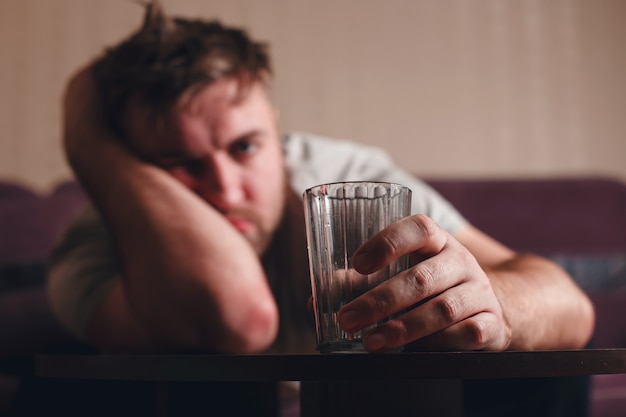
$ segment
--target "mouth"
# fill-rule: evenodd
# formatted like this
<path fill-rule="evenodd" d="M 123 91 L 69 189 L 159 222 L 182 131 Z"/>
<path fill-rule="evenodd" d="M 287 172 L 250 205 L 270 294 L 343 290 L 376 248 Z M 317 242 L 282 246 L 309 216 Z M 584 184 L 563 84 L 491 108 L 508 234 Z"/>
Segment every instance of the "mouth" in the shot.
<path fill-rule="evenodd" d="M 241 233 L 245 233 L 249 231 L 254 227 L 253 223 L 249 220 L 241 218 L 230 217 L 226 216 L 228 221 L 235 229 Z"/>

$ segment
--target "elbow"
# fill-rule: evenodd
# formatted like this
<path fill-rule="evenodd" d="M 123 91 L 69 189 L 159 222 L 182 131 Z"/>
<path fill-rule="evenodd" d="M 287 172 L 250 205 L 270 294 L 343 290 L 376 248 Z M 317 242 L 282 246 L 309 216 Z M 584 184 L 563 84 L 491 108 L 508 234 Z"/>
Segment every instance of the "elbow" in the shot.
<path fill-rule="evenodd" d="M 278 312 L 276 309 L 266 308 L 257 310 L 241 326 L 244 331 L 239 333 L 240 337 L 232 351 L 236 353 L 254 353 L 263 351 L 269 348 L 276 338 L 278 332 L 279 324 Z"/>
<path fill-rule="evenodd" d="M 570 297 L 570 303 L 564 318 L 565 328 L 570 330 L 570 345 L 574 348 L 581 349 L 589 346 L 594 335 L 596 323 L 596 314 L 594 305 L 588 294 L 584 292 L 581 288 L 574 284 L 572 279 L 572 284 L 574 287 L 574 294 L 578 295 Z M 573 327 L 572 323 L 577 323 Z"/>
<path fill-rule="evenodd" d="M 167 309 L 141 303 L 137 303 L 132 311 L 136 312 L 138 324 L 148 332 L 150 341 L 146 351 L 163 352 L 179 352 L 183 351 L 213 353 L 246 354 L 261 352 L 269 347 L 274 341 L 278 332 L 279 322 L 278 309 L 271 294 L 264 297 L 257 294 L 257 296 L 236 297 L 210 306 L 211 302 L 205 298 L 201 301 L 189 302 L 185 305 L 175 304 L 179 308 Z"/>
<path fill-rule="evenodd" d="M 583 349 L 589 346 L 594 335 L 596 322 L 596 318 L 595 307 L 589 296 L 580 288 L 571 281 L 573 288 L 573 295 L 565 299 L 569 300 L 563 311 L 561 322 L 564 343 L 558 347 L 565 348 Z"/>
<path fill-rule="evenodd" d="M 272 302 L 259 303 L 242 308 L 231 308 L 227 310 L 198 313 L 192 316 L 179 317 L 178 321 L 165 323 L 161 320 L 149 320 L 153 322 L 160 322 L 158 329 L 152 328 L 150 345 L 145 351 L 150 352 L 193 352 L 243 354 L 259 353 L 267 349 L 274 341 L 278 332 L 278 313 L 276 305 Z"/>
<path fill-rule="evenodd" d="M 224 323 L 224 330 L 220 333 L 224 336 L 213 343 L 218 351 L 226 353 L 241 354 L 248 354 L 261 352 L 269 348 L 277 336 L 279 324 L 279 315 L 277 307 L 273 299 L 267 300 L 263 302 L 258 302 L 243 309 L 230 309 L 225 314 L 230 317 Z"/>
<path fill-rule="evenodd" d="M 578 347 L 581 348 L 587 347 L 591 341 L 595 331 L 595 326 L 596 320 L 595 309 L 593 304 L 591 300 L 586 296 L 583 302 L 582 301 L 580 306 L 581 316 L 580 324 L 579 328 L 581 329 L 579 336 Z"/>

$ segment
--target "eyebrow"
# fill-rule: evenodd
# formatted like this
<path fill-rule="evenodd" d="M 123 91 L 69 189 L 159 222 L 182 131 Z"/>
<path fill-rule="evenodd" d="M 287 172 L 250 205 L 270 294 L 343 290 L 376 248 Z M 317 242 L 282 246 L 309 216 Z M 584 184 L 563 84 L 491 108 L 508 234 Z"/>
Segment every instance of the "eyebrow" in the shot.
<path fill-rule="evenodd" d="M 253 129 L 246 132 L 236 136 L 233 140 L 228 141 L 227 146 L 229 146 L 232 144 L 248 139 L 261 136 L 261 135 L 263 131 L 260 129 Z"/>
<path fill-rule="evenodd" d="M 150 160 L 162 162 L 177 162 L 181 160 L 185 160 L 198 158 L 202 156 L 200 153 L 194 153 L 182 149 L 172 148 L 165 148 L 157 150 L 149 156 Z M 237 136 L 233 139 L 228 141 L 218 143 L 219 147 L 227 149 L 234 144 L 256 137 L 260 137 L 262 133 L 262 129 L 253 129 Z"/>
<path fill-rule="evenodd" d="M 224 140 L 220 139 L 216 139 L 214 143 L 218 149 L 228 149 L 233 145 L 242 141 L 248 140 L 253 138 L 262 136 L 263 130 L 254 128 L 250 130 L 247 130 L 242 133 L 232 137 L 230 139 Z"/>

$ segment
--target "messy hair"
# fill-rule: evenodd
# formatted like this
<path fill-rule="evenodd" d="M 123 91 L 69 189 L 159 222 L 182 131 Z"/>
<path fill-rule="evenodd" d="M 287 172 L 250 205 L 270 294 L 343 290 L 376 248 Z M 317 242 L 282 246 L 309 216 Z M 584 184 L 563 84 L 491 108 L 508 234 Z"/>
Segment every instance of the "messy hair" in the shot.
<path fill-rule="evenodd" d="M 162 114 L 172 107 L 184 93 L 194 92 L 221 79 L 232 77 L 238 80 L 240 94 L 244 94 L 250 86 L 257 82 L 267 83 L 271 73 L 271 64 L 266 45 L 252 40 L 244 30 L 227 27 L 215 20 L 208 21 L 173 18 L 166 15 L 159 0 L 153 0 L 147 4 L 142 27 L 121 43 L 107 50 L 94 64 L 93 72 L 101 96 L 105 114 L 116 133 L 124 133 L 125 117 L 130 100 L 139 103 L 154 115 Z"/>

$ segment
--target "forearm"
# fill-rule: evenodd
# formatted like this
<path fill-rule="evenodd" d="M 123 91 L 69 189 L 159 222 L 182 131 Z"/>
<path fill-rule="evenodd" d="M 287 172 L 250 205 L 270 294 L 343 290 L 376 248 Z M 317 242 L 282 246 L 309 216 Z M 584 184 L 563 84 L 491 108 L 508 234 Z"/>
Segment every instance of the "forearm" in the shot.
<path fill-rule="evenodd" d="M 495 292 L 501 304 L 505 318 L 512 330 L 512 338 L 509 350 L 563 349 L 584 347 L 591 337 L 594 325 L 594 312 L 591 302 L 563 270 L 556 265 L 540 257 L 529 255 L 518 255 L 510 260 L 488 269 L 487 272 Z"/>
<path fill-rule="evenodd" d="M 254 351 L 262 349 L 271 343 L 275 335 L 278 321 L 276 307 L 258 258 L 248 243 L 218 213 L 162 170 L 137 159 L 112 138 L 98 143 L 97 157 L 85 158 L 75 151 L 70 158 L 71 165 L 101 213 L 113 235 L 123 268 L 124 293 L 129 309 L 157 345 L 220 351 Z"/>

